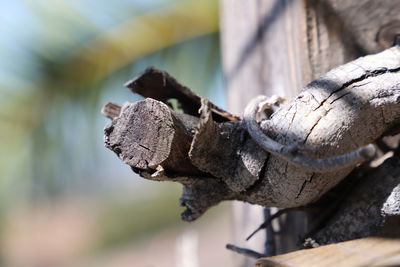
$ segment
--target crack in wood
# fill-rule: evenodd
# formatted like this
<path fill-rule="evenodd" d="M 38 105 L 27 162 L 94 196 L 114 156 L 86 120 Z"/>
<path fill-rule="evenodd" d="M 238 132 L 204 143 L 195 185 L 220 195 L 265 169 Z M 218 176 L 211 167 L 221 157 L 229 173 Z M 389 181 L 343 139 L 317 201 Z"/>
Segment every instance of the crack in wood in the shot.
<path fill-rule="evenodd" d="M 324 116 L 326 113 L 322 115 L 320 115 L 320 116 L 313 126 L 311 128 L 307 134 L 303 142 L 304 145 L 307 141 L 309 137 L 312 133 L 314 129 Z"/>
<path fill-rule="evenodd" d="M 324 103 L 333 95 L 340 91 L 345 89 L 353 84 L 361 81 L 371 77 L 376 77 L 386 73 L 394 73 L 400 71 L 400 67 L 399 67 L 392 69 L 384 68 L 382 67 L 377 69 L 370 71 L 367 70 L 364 74 L 357 78 L 351 80 L 345 83 L 340 87 L 337 89 L 332 91 L 320 104 L 315 110 L 316 110 L 323 106 Z"/>
<path fill-rule="evenodd" d="M 145 146 L 140 144 L 139 142 L 138 144 L 139 146 L 149 151 L 151 150 L 149 148 Z"/>
<path fill-rule="evenodd" d="M 348 95 L 352 94 L 352 92 L 348 92 L 340 96 L 335 99 L 334 99 L 328 104 L 332 104 L 337 101 L 343 98 Z"/>
<path fill-rule="evenodd" d="M 312 181 L 314 177 L 315 173 L 313 173 L 307 180 L 306 178 L 302 185 L 296 197 L 294 198 L 297 199 L 298 199 L 302 193 L 305 188 L 306 184 L 308 183 L 312 183 Z"/>

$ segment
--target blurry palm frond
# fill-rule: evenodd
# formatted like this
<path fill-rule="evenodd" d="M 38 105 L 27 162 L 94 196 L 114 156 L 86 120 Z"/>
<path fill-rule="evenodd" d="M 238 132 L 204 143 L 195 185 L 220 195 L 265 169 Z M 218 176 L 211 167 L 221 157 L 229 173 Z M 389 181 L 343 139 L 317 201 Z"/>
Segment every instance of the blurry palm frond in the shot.
<path fill-rule="evenodd" d="M 102 12 L 108 15 L 108 20 L 115 23 L 100 23 L 104 17 L 99 14 L 93 18 L 92 14 L 100 10 L 91 10 L 90 0 L 86 6 L 78 1 L 57 0 L 49 4 L 45 1 L 24 1 L 25 6 L 35 23 L 28 28 L 32 37 L 31 42 L 24 43 L 21 47 L 26 55 L 15 69 L 17 82 L 0 87 L 0 95 L 7 95 L 7 101 L 1 101 L 0 116 L 0 127 L 5 130 L 0 134 L 0 138 L 7 141 L 0 153 L 0 164 L 1 172 L 0 191 L 9 192 L 8 196 L 15 194 L 10 191 L 9 187 L 36 195 L 55 195 L 61 191 L 92 190 L 110 175 L 110 165 L 104 161 L 115 160 L 114 156 L 104 150 L 102 143 L 102 129 L 105 119 L 99 117 L 100 106 L 108 98 L 121 102 L 135 99 L 121 86 L 125 81 L 149 65 L 155 65 L 168 71 L 195 88 L 204 90 L 203 95 L 212 87 L 219 78 L 219 45 L 216 33 L 218 29 L 217 2 L 212 0 L 200 1 L 193 0 L 179 1 L 171 1 L 141 10 L 137 10 L 132 7 L 122 11 L 124 20 L 118 17 L 119 12 L 113 8 L 122 6 L 115 3 L 104 4 Z M 15 88 L 17 84 L 26 86 Z M 29 61 L 29 65 L 22 62 Z"/>
<path fill-rule="evenodd" d="M 79 49 L 74 51 L 64 71 L 68 74 L 83 81 L 100 79 L 120 68 L 144 56 L 177 43 L 217 31 L 218 27 L 218 21 L 216 5 L 216 1 L 205 0 L 207 1 L 184 1 L 178 4 L 135 17 L 102 34 L 90 41 Z"/>
<path fill-rule="evenodd" d="M 123 165 L 112 153 L 104 148 L 102 130 L 107 121 L 99 112 L 102 105 L 109 100 L 121 103 L 140 99 L 122 86 L 125 82 L 149 66 L 155 66 L 168 72 L 201 95 L 208 97 L 223 106 L 221 79 L 218 28 L 218 2 L 213 0 L 117 0 L 113 1 L 81 0 L 0 1 L 0 27 L 3 31 L 0 40 L 0 138 L 0 219 L 17 206 L 27 209 L 33 205 L 53 205 L 57 210 L 60 202 L 75 199 L 90 199 L 100 208 L 100 220 L 97 246 L 104 249 L 135 239 L 177 223 L 179 211 L 173 202 L 177 201 L 180 189 L 176 185 L 154 184 L 135 177 L 128 166 Z M 0 234 L 5 229 L 0 223 Z"/>

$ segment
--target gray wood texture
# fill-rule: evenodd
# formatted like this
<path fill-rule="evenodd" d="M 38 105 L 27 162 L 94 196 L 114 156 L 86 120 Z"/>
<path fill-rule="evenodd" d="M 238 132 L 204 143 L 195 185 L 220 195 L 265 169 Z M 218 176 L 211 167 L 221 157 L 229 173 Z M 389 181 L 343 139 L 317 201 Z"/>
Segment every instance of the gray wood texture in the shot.
<path fill-rule="evenodd" d="M 326 1 L 265 0 L 255 1 L 222 0 L 221 11 L 223 68 L 228 90 L 229 109 L 239 115 L 250 100 L 257 95 L 282 95 L 291 99 L 260 124 L 263 133 L 282 145 L 295 148 L 296 153 L 309 158 L 322 160 L 352 152 L 361 147 L 379 140 L 389 132 L 396 133 L 400 118 L 400 47 L 394 47 L 377 54 L 352 60 L 366 53 L 370 53 L 389 46 L 390 39 L 397 34 L 396 22 L 399 6 L 388 0 L 377 6 L 370 1 L 349 2 L 336 0 Z M 132 91 L 153 98 L 133 104 L 126 103 L 119 112 L 115 106 L 105 114 L 114 120 L 105 130 L 107 146 L 144 178 L 159 181 L 175 181 L 183 184 L 184 188 L 180 203 L 187 208 L 181 217 L 188 221 L 195 220 L 210 207 L 224 200 L 239 200 L 267 207 L 289 208 L 303 206 L 317 201 L 346 177 L 356 166 L 350 166 L 329 171 L 311 171 L 258 146 L 248 133 L 244 123 L 237 117 L 196 95 L 165 73 L 151 70 L 126 84 Z M 363 234 L 368 235 L 377 230 L 386 216 L 399 215 L 398 176 L 381 180 L 382 192 L 373 203 L 377 218 L 365 224 Z M 321 244 L 355 238 L 342 227 L 336 227 L 362 210 L 351 204 L 365 198 L 373 188 L 360 186 L 360 190 L 353 191 L 351 203 L 327 224 L 331 226 L 312 236 Z M 280 253 L 296 249 L 299 234 L 304 233 L 307 227 L 304 216 L 288 214 L 284 223 L 276 225 L 284 235 L 276 235 L 274 251 Z M 242 240 L 262 222 L 263 208 L 238 207 L 233 214 L 238 240 Z M 173 112 L 167 104 L 170 98 L 177 99 L 186 114 Z M 259 251 L 265 241 L 260 238 L 252 244 L 236 243 Z M 237 259 L 238 266 L 248 266 L 252 261 Z M 362 211 L 358 219 L 362 221 L 371 213 Z M 338 237 L 328 240 L 326 235 Z"/>
<path fill-rule="evenodd" d="M 293 96 L 307 83 L 333 68 L 367 53 L 371 53 L 390 46 L 396 32 L 400 32 L 398 24 L 391 22 L 399 19 L 400 7 L 398 2 L 392 0 L 380 1 L 342 1 L 338 0 L 324 1 L 309 0 L 303 1 L 256 1 L 222 0 L 221 11 L 223 65 L 228 91 L 229 109 L 238 112 L 242 111 L 244 106 L 253 97 L 260 94 L 269 95 Z M 286 236 L 276 236 L 274 250 L 279 253 L 295 249 L 298 235 L 302 234 L 306 228 L 304 215 L 295 215 L 289 214 L 283 226 L 288 233 Z M 237 242 L 244 246 L 248 245 L 241 241 L 242 236 L 256 226 L 254 222 L 261 219 L 235 216 L 238 223 Z M 235 204 L 237 206 L 234 210 L 252 208 Z M 261 210 L 255 207 L 258 212 L 258 217 L 262 217 Z M 384 25 L 390 25 L 389 30 L 384 29 Z M 246 215 L 246 211 L 235 211 Z"/>
<path fill-rule="evenodd" d="M 106 146 L 114 151 L 121 159 L 144 177 L 149 179 L 181 182 L 185 188 L 180 202 L 187 208 L 182 218 L 189 221 L 196 219 L 210 207 L 224 200 L 239 200 L 268 207 L 290 208 L 306 205 L 314 202 L 345 178 L 355 166 L 327 172 L 310 171 L 266 151 L 262 150 L 248 134 L 243 121 L 229 120 L 218 122 L 213 117 L 221 118 L 214 111 L 216 106 L 203 98 L 198 117 L 173 112 L 165 103 L 151 99 L 132 104 L 128 103 L 123 106 L 120 113 L 105 130 L 105 137 Z M 268 120 L 267 124 L 261 122 L 261 127 L 267 135 L 283 145 L 296 146 L 299 152 L 309 157 L 321 159 L 350 152 L 360 147 L 377 140 L 400 123 L 400 47 L 397 46 L 377 54 L 363 57 L 335 69 L 307 85 L 297 97 L 279 107 Z M 161 79 L 158 90 L 162 91 L 166 83 Z M 397 210 L 390 208 L 391 214 Z"/>
<path fill-rule="evenodd" d="M 288 97 L 294 97 L 300 88 L 311 80 L 309 62 L 305 60 L 307 48 L 305 10 L 303 1 L 254 1 L 222 0 L 221 5 L 221 34 L 223 69 L 228 100 L 228 109 L 241 114 L 249 101 L 257 95 L 278 95 Z M 279 222 L 274 221 L 275 230 L 286 229 L 272 237 L 270 230 L 266 237 L 260 233 L 247 242 L 243 238 L 255 230 L 265 219 L 263 208 L 242 203 L 234 203 L 233 208 L 235 231 L 235 244 L 272 254 L 286 252 L 296 249 L 297 237 L 306 231 L 306 219 L 301 215 L 292 213 L 282 217 Z M 252 260 L 237 257 L 238 266 L 252 266 Z M 267 243 L 268 251 L 264 251 Z"/>

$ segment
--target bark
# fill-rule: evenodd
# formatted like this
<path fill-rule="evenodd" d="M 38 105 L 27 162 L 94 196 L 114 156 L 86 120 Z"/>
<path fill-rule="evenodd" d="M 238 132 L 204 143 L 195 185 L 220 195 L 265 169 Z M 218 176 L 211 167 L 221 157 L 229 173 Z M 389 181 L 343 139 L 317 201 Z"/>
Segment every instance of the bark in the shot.
<path fill-rule="evenodd" d="M 165 73 L 151 69 L 128 84 L 132 91 L 139 92 L 138 88 L 151 88 L 153 98 L 135 103 L 126 103 L 119 114 L 105 130 L 106 146 L 112 150 L 136 172 L 148 179 L 182 182 L 184 188 L 180 203 L 187 207 L 182 216 L 184 220 L 195 220 L 210 207 L 224 200 L 236 199 L 268 207 L 278 207 L 285 208 L 302 206 L 315 202 L 347 176 L 356 166 L 347 167 L 332 171 L 310 171 L 267 151 L 261 149 L 248 133 L 243 122 L 236 120 L 237 117 L 221 110 L 205 99 L 181 96 L 187 89 Z M 283 145 L 296 148 L 297 153 L 312 159 L 321 159 L 345 154 L 376 141 L 400 122 L 400 47 L 394 47 L 378 54 L 364 57 L 334 69 L 306 86 L 297 97 L 283 105 L 267 119 L 263 120 L 260 124 L 264 134 Z M 398 208 L 382 209 L 382 201 L 384 207 L 398 207 L 399 203 L 397 189 L 392 192 L 399 180 L 395 178 L 379 181 L 386 190 L 383 195 L 390 198 L 387 202 L 383 196 L 373 204 L 380 213 L 367 213 L 382 218 L 382 214 L 398 214 Z M 200 107 L 200 115 L 191 111 L 186 114 L 178 114 L 161 101 L 167 102 L 168 98 L 176 98 L 184 108 L 186 100 Z M 359 198 L 364 198 L 358 193 L 354 193 Z M 169 91 L 169 95 L 165 97 L 165 91 Z"/>

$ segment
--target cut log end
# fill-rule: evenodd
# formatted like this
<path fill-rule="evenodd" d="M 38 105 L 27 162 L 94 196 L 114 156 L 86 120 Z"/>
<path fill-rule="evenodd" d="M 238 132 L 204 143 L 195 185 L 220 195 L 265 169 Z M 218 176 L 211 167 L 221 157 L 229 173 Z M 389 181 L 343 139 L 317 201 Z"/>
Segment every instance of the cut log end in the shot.
<path fill-rule="evenodd" d="M 112 123 L 104 129 L 106 147 L 113 151 L 127 164 L 136 169 L 152 171 L 156 171 L 158 166 L 162 166 L 165 171 L 170 173 L 189 174 L 193 175 L 202 173 L 192 165 L 187 156 L 190 146 L 192 134 L 179 119 L 174 116 L 174 112 L 164 103 L 149 98 L 135 103 L 128 103 L 124 105 L 118 116 L 115 116 L 121 109 L 119 105 L 110 102 L 102 109 L 107 117 L 113 118 Z"/>

